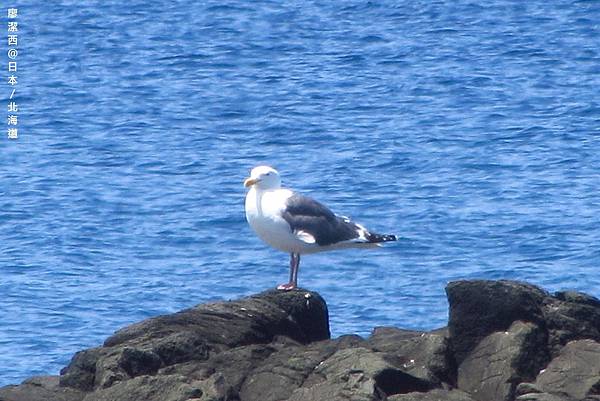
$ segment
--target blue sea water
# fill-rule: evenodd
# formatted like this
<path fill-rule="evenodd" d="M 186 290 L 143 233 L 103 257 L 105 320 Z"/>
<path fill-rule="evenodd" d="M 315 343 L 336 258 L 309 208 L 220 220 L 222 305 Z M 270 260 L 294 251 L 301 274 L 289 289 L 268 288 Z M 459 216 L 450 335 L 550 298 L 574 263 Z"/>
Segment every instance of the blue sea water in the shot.
<path fill-rule="evenodd" d="M 343 251 L 303 257 L 299 284 L 321 293 L 328 301 L 333 336 L 350 333 L 366 335 L 377 325 L 429 330 L 446 324 L 447 310 L 444 287 L 451 280 L 480 278 L 526 280 L 550 290 L 575 289 L 600 297 L 600 3 L 596 1 L 336 1 L 154 1 L 104 2 L 11 0 L 0 10 L 3 33 L 7 28 L 7 7 L 19 7 L 18 70 L 19 139 L 0 138 L 0 385 L 16 383 L 33 374 L 56 374 L 77 350 L 100 345 L 105 337 L 126 324 L 209 301 L 232 299 L 271 288 L 287 279 L 288 256 L 266 247 L 251 232 L 244 219 L 242 182 L 251 167 L 265 163 L 277 166 L 287 184 L 377 231 L 400 234 L 400 242 L 376 251 Z M 2 80 L 6 81 L 7 43 L 2 39 Z M 7 108 L 10 86 L 2 83 L 2 108 Z"/>

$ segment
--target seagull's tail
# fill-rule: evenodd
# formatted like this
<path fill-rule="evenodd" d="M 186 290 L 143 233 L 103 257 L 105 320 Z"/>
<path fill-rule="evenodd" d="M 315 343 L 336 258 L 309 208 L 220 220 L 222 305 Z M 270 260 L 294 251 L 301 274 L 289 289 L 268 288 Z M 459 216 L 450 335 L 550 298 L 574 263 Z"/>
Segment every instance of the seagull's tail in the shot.
<path fill-rule="evenodd" d="M 382 246 L 382 243 L 386 242 L 397 241 L 397 236 L 390 234 L 382 234 L 372 233 L 367 230 L 364 226 L 355 223 L 351 223 L 355 226 L 358 237 L 352 241 L 357 244 L 369 247 L 377 247 Z"/>

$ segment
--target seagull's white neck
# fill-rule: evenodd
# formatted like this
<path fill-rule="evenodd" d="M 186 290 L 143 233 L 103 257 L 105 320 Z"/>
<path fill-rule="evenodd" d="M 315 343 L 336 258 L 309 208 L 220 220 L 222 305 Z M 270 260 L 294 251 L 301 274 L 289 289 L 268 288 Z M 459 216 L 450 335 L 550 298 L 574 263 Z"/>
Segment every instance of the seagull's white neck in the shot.
<path fill-rule="evenodd" d="M 276 185 L 273 183 L 266 184 L 261 182 L 257 184 L 253 185 L 251 189 L 254 189 L 258 192 L 263 192 L 276 190 L 281 189 L 281 185 L 280 184 Z"/>
<path fill-rule="evenodd" d="M 253 185 L 248 192 L 246 198 L 246 210 L 250 205 L 250 208 L 254 208 L 259 216 L 263 214 L 262 208 L 262 204 L 261 199 L 263 194 L 263 190 Z"/>
<path fill-rule="evenodd" d="M 246 198 L 246 210 L 254 213 L 260 216 L 272 213 L 274 208 L 282 207 L 276 205 L 284 205 L 287 199 L 294 194 L 291 190 L 279 187 L 269 188 L 262 188 L 258 186 L 252 186 L 248 192 Z"/>

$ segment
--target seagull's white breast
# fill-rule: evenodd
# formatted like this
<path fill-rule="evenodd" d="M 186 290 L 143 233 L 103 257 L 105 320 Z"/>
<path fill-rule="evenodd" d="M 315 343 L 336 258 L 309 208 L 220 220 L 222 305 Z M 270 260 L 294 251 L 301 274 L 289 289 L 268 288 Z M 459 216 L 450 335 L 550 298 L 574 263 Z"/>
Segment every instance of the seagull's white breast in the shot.
<path fill-rule="evenodd" d="M 311 247 L 297 238 L 292 232 L 289 225 L 281 216 L 286 204 L 286 200 L 293 195 L 292 191 L 286 189 L 258 190 L 253 186 L 247 194 L 245 204 L 245 211 L 247 220 L 251 227 L 262 240 L 271 246 L 285 252 L 306 253 Z"/>

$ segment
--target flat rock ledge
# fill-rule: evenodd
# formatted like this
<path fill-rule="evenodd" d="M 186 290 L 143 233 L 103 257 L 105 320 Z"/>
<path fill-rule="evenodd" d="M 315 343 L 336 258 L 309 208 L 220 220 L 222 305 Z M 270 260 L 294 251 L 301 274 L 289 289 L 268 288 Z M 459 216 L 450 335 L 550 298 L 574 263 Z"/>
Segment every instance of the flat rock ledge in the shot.
<path fill-rule="evenodd" d="M 561 292 L 552 295 L 535 286 L 522 282 L 473 280 L 452 282 L 446 288 L 450 307 L 448 327 L 428 332 L 414 331 L 388 327 L 376 327 L 368 338 L 351 335 L 330 339 L 327 305 L 319 294 L 301 289 L 289 292 L 271 290 L 239 300 L 200 305 L 174 314 L 152 318 L 119 330 L 99 347 L 78 352 L 58 376 L 34 376 L 21 384 L 0 388 L 0 401 L 326 401 L 349 400 L 430 401 L 439 400 L 462 401 L 553 401 L 600 400 L 600 300 L 581 293 Z"/>

